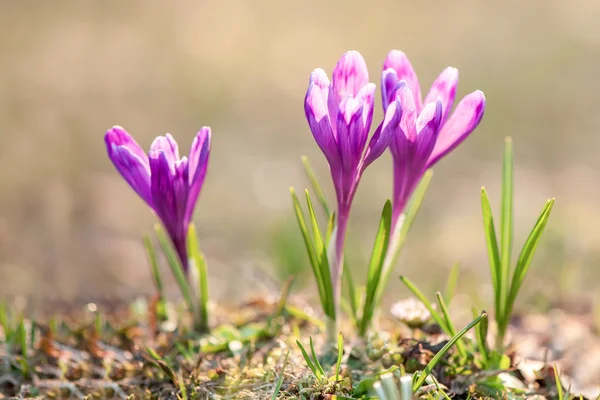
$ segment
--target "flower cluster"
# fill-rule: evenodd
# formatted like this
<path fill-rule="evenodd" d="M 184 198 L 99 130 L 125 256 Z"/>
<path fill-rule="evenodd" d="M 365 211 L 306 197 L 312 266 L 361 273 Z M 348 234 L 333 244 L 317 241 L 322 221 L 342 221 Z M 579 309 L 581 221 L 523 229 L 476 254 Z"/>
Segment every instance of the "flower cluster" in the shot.
<path fill-rule="evenodd" d="M 365 169 L 389 148 L 393 158 L 393 198 L 390 206 L 386 206 L 390 216 L 389 230 L 393 232 L 400 226 L 406 205 L 427 170 L 464 140 L 477 126 L 481 120 L 485 109 L 485 97 L 481 91 L 472 92 L 463 98 L 452 113 L 458 79 L 458 70 L 448 67 L 438 76 L 423 101 L 417 76 L 405 53 L 392 49 L 384 62 L 381 80 L 381 92 L 384 115 L 373 134 L 369 135 L 373 120 L 376 85 L 370 82 L 366 63 L 360 53 L 351 50 L 342 56 L 335 67 L 330 81 L 324 70 L 315 68 L 310 77 L 304 103 L 305 114 L 313 136 L 326 158 L 329 165 L 337 200 L 336 218 L 325 247 L 321 235 L 309 250 L 313 263 L 321 268 L 317 273 L 321 277 L 320 288 L 334 303 L 329 314 L 336 316 L 340 299 L 344 246 L 352 202 Z M 121 127 L 116 126 L 106 132 L 105 141 L 109 158 L 127 182 L 159 217 L 170 239 L 185 273 L 189 270 L 188 249 L 188 245 L 188 230 L 194 209 L 206 175 L 211 143 L 211 132 L 209 127 L 202 128 L 195 137 L 188 158 L 180 157 L 177 143 L 170 134 L 156 137 L 147 155 L 133 138 Z M 184 295 L 189 294 L 184 282 L 180 282 Z M 324 285 L 322 276 L 331 281 Z M 196 256 L 195 262 L 204 262 Z"/>
<path fill-rule="evenodd" d="M 452 113 L 458 80 L 458 69 L 447 67 L 434 82 L 426 97 L 422 100 L 418 78 L 407 56 L 399 50 L 392 50 L 384 61 L 381 83 L 382 102 L 384 113 L 383 119 L 368 141 L 373 117 L 375 84 L 370 83 L 366 64 L 360 53 L 353 51 L 344 53 L 334 68 L 331 83 L 323 69 L 316 69 L 311 73 L 304 106 L 307 120 L 312 133 L 328 162 L 337 198 L 337 217 L 334 260 L 330 260 L 332 282 L 335 293 L 339 293 L 343 263 L 343 250 L 352 201 L 364 170 L 389 147 L 393 158 L 393 172 L 394 176 L 391 227 L 393 233 L 399 225 L 407 203 L 426 171 L 463 141 L 480 124 L 485 108 L 485 97 L 481 91 L 476 91 L 464 97 Z"/>

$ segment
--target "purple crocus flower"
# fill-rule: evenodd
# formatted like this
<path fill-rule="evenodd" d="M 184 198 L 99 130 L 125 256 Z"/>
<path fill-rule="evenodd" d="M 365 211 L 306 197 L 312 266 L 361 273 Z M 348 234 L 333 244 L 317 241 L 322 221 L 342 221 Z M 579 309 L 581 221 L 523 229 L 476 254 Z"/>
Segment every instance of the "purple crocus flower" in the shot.
<path fill-rule="evenodd" d="M 426 170 L 431 167 L 468 137 L 471 132 L 478 126 L 484 114 L 486 102 L 483 92 L 477 90 L 465 96 L 459 103 L 453 113 L 451 112 L 455 98 L 458 81 L 458 69 L 450 67 L 446 68 L 434 82 L 423 102 L 417 76 L 410 62 L 404 53 L 398 50 L 392 50 L 385 60 L 382 77 L 382 101 L 385 114 L 386 128 L 391 131 L 393 137 L 390 147 L 394 164 L 394 193 L 392 223 L 395 228 L 413 192 Z"/>
<path fill-rule="evenodd" d="M 315 69 L 311 74 L 305 100 L 305 112 L 308 123 L 315 139 L 328 161 L 335 189 L 338 204 L 335 249 L 336 260 L 332 263 L 332 281 L 334 285 L 334 293 L 338 292 L 343 263 L 343 250 L 349 214 L 352 201 L 362 174 L 366 167 L 381 155 L 388 146 L 391 139 L 391 131 L 386 137 L 378 127 L 367 147 L 367 141 L 373 117 L 375 84 L 370 83 L 366 63 L 358 51 L 350 51 L 343 54 L 333 71 L 331 83 L 323 69 Z"/>
<path fill-rule="evenodd" d="M 105 141 L 109 158 L 127 182 L 136 192 L 158 215 L 171 239 L 185 270 L 187 271 L 188 261 L 186 241 L 188 228 L 206 173 L 210 150 L 211 132 L 209 127 L 203 127 L 196 136 L 192 144 L 188 158 L 179 156 L 178 145 L 170 134 L 157 137 L 153 142 L 147 155 L 133 138 L 122 127 L 116 126 L 106 132 Z"/>

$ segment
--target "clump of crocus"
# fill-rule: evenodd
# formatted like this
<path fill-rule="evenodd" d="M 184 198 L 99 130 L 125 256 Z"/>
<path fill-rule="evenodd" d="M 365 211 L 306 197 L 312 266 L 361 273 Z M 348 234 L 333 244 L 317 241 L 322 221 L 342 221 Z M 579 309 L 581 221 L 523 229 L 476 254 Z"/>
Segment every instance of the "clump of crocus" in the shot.
<path fill-rule="evenodd" d="M 458 69 L 450 67 L 446 68 L 434 82 L 426 97 L 422 100 L 418 78 L 410 62 L 404 53 L 398 50 L 391 50 L 384 63 L 382 78 L 382 101 L 386 120 L 393 120 L 394 124 L 387 124 L 387 128 L 391 130 L 393 139 L 390 145 L 394 166 L 394 186 L 392 216 L 392 232 L 397 226 L 403 212 L 414 190 L 426 171 L 457 146 L 478 126 L 484 114 L 486 101 L 483 92 L 477 90 L 465 96 L 451 114 L 458 82 Z"/>
<path fill-rule="evenodd" d="M 386 131 L 387 136 L 378 128 L 367 145 L 373 114 L 375 85 L 370 83 L 366 64 L 362 56 L 357 51 L 349 51 L 342 56 L 333 70 L 331 83 L 323 69 L 315 69 L 311 74 L 305 100 L 305 112 L 312 134 L 328 161 L 337 199 L 337 215 L 332 256 L 329 262 L 331 270 L 331 279 L 336 312 L 340 298 L 344 245 L 351 205 L 361 177 L 366 167 L 381 155 L 388 146 L 391 139 L 391 131 Z"/>
<path fill-rule="evenodd" d="M 152 142 L 148 156 L 123 127 L 115 126 L 106 132 L 105 141 L 109 157 L 117 169 L 128 183 L 156 214 L 162 222 L 171 240 L 183 267 L 187 273 L 188 267 L 187 240 L 188 229 L 197 200 L 204 182 L 209 158 L 211 139 L 210 127 L 203 127 L 197 134 L 193 141 L 188 158 L 180 157 L 177 143 L 170 134 L 158 137 Z"/>

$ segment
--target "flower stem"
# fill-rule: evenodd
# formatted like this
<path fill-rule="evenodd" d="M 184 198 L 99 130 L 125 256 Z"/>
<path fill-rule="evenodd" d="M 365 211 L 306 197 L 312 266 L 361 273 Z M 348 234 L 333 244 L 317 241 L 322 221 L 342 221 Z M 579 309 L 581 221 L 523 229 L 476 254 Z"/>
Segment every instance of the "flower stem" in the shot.
<path fill-rule="evenodd" d="M 338 323 L 340 312 L 340 308 L 343 270 L 344 262 L 344 247 L 349 217 L 350 208 L 340 204 L 338 215 L 335 240 L 335 259 L 330 263 L 332 284 L 335 315 L 333 322 L 327 321 L 327 335 L 328 341 L 336 341 L 339 330 L 338 327 Z"/>

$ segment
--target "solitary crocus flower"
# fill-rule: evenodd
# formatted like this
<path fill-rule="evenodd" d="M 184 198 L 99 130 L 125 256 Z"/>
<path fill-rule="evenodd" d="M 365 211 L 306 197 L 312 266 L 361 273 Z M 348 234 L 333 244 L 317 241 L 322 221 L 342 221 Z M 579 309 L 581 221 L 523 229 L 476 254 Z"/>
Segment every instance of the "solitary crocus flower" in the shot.
<path fill-rule="evenodd" d="M 388 146 L 391 139 L 391 132 L 386 136 L 381 134 L 382 130 L 377 128 L 367 147 L 367 141 L 373 117 L 375 84 L 369 82 L 367 66 L 362 56 L 357 51 L 349 51 L 342 56 L 334 69 L 331 83 L 323 69 L 315 69 L 311 74 L 305 100 L 305 112 L 312 134 L 328 161 L 335 189 L 338 204 L 335 249 L 336 260 L 331 264 L 334 293 L 338 293 L 343 263 L 343 247 L 351 204 L 362 174 L 366 167 L 381 155 Z"/>
<path fill-rule="evenodd" d="M 385 60 L 382 77 L 382 98 L 386 124 L 386 128 L 392 131 L 393 138 L 390 147 L 394 163 L 394 195 L 392 217 L 392 226 L 396 226 L 413 192 L 426 170 L 459 145 L 479 124 L 483 116 L 486 102 L 483 92 L 477 90 L 464 97 L 451 114 L 455 98 L 458 81 L 458 69 L 447 67 L 434 82 L 423 102 L 417 76 L 409 60 L 403 52 L 393 49 Z"/>
<path fill-rule="evenodd" d="M 162 222 L 171 239 L 186 272 L 188 263 L 186 242 L 188 227 L 191 220 L 195 205 L 204 181 L 210 152 L 211 132 L 209 127 L 203 127 L 194 138 L 188 158 L 179 156 L 178 145 L 170 134 L 157 137 L 152 144 L 147 156 L 137 142 L 121 127 L 116 126 L 106 132 L 105 141 L 109 157 L 119 172 L 140 197 L 152 208 Z"/>

